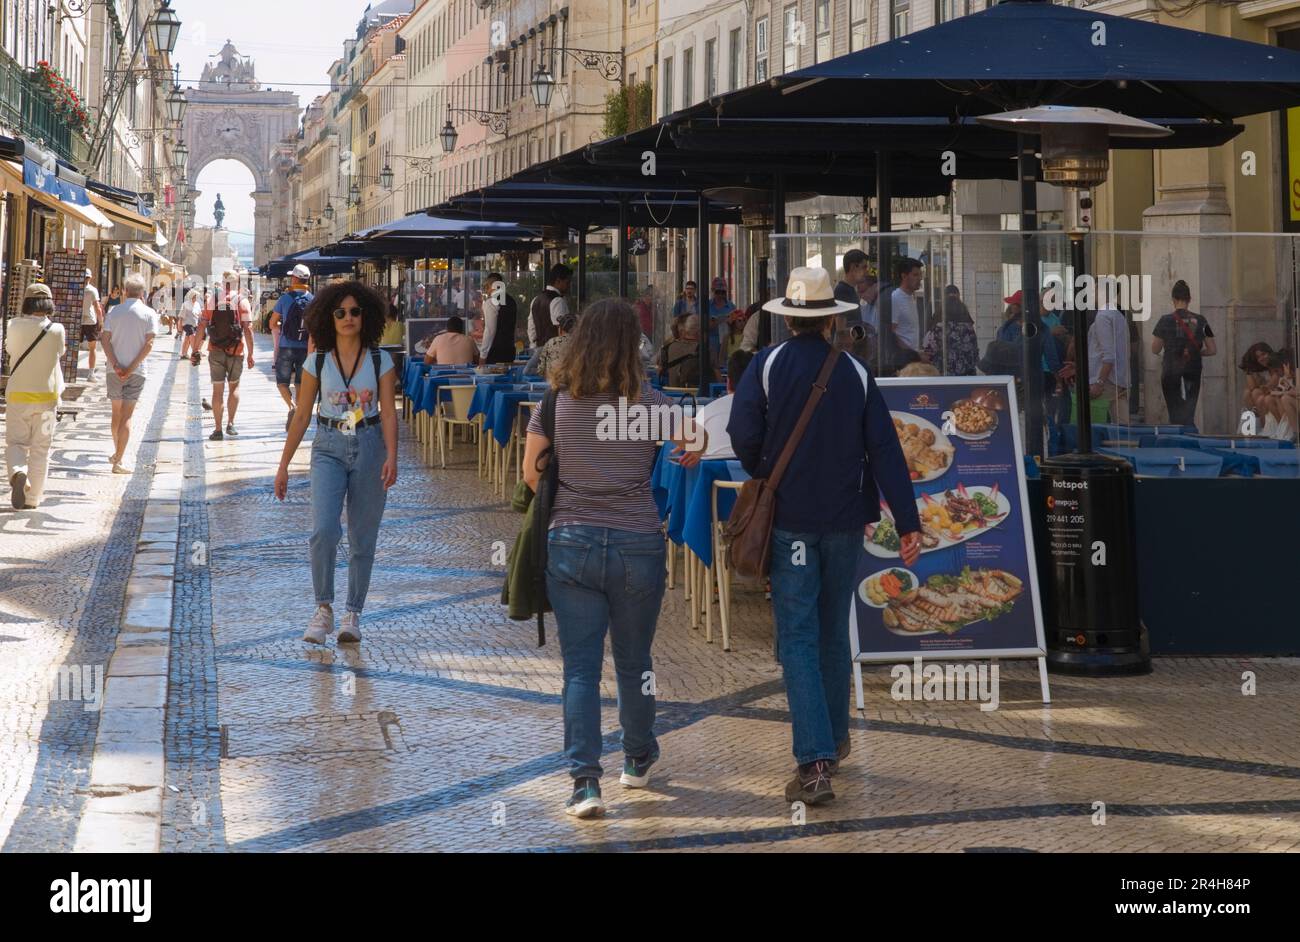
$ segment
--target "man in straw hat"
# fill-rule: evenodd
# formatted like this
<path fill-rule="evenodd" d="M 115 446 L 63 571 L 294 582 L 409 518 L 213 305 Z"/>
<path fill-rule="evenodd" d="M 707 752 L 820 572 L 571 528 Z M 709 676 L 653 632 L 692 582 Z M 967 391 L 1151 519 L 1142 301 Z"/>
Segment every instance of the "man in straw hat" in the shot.
<path fill-rule="evenodd" d="M 796 268 L 791 272 L 785 295 L 763 305 L 771 313 L 784 316 L 793 338 L 757 354 L 736 389 L 728 429 L 733 449 L 747 472 L 756 477 L 770 476 L 829 357 L 835 357 L 823 394 L 777 486 L 770 577 L 777 638 L 791 716 L 797 773 L 785 789 L 786 800 L 816 805 L 834 798 L 830 777 L 849 753 L 849 698 L 851 663 L 847 618 L 865 526 L 880 519 L 882 495 L 893 511 L 903 565 L 913 565 L 920 550 L 920 526 L 912 483 L 888 408 L 865 363 L 846 353 L 834 353 L 829 341 L 839 314 L 856 312 L 857 304 L 836 300 L 828 274 L 822 268 Z"/>
<path fill-rule="evenodd" d="M 57 420 L 56 409 L 63 382 L 60 360 L 65 350 L 65 327 L 49 320 L 55 309 L 51 290 L 47 284 L 37 282 L 26 287 L 20 316 L 10 320 L 4 343 L 11 366 L 6 391 L 6 451 L 12 506 L 17 510 L 39 507 L 47 475 L 49 453 Z"/>

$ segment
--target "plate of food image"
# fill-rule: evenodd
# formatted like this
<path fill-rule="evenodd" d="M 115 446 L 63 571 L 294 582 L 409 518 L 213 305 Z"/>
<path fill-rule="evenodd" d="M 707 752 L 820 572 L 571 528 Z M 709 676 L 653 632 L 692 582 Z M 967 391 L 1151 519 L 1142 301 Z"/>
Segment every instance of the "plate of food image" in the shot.
<path fill-rule="evenodd" d="M 950 548 L 987 532 L 1007 520 L 1012 512 L 1011 500 L 996 486 L 974 485 L 968 487 L 959 482 L 956 486 L 936 494 L 923 493 L 916 501 L 921 524 L 921 553 Z M 899 558 L 901 542 L 894 519 L 886 504 L 882 500 L 880 521 L 867 525 L 864 538 L 864 549 L 873 556 L 884 559 Z"/>
<path fill-rule="evenodd" d="M 942 476 L 951 466 L 955 450 L 949 438 L 933 423 L 923 418 L 904 412 L 892 411 L 891 415 L 907 464 L 910 477 L 914 484 L 928 483 Z"/>
<path fill-rule="evenodd" d="M 952 635 L 971 624 L 996 618 L 1010 611 L 1023 591 L 1023 581 L 1011 573 L 996 569 L 972 569 L 967 565 L 959 573 L 932 575 L 915 590 L 890 599 L 882 613 L 882 624 L 893 634 L 906 637 L 940 634 Z"/>
<path fill-rule="evenodd" d="M 985 404 L 969 399 L 963 399 L 954 402 L 944 417 L 946 427 L 950 427 L 956 436 L 968 441 L 982 440 L 991 436 L 998 427 L 999 419 L 996 411 Z"/>
<path fill-rule="evenodd" d="M 908 569 L 897 567 L 892 567 L 873 574 L 862 581 L 859 587 L 859 596 L 866 605 L 879 609 L 887 608 L 891 600 L 916 590 L 918 583 L 916 575 Z"/>

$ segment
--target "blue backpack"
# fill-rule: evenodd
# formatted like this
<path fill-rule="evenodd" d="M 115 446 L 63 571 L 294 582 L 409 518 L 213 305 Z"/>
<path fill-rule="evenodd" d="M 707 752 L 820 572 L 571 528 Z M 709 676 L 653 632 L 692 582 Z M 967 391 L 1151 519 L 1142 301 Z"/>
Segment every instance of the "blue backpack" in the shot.
<path fill-rule="evenodd" d="M 305 317 L 305 313 L 312 299 L 310 292 L 291 292 L 291 300 L 288 310 L 282 318 L 281 331 L 282 338 L 288 340 L 293 343 L 306 345 L 308 332 Z"/>

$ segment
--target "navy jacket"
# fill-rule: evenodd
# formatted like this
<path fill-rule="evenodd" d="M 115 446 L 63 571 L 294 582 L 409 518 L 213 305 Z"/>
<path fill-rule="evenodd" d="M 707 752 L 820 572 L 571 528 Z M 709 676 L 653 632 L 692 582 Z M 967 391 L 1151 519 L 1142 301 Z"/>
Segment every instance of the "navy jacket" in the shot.
<path fill-rule="evenodd" d="M 833 371 L 826 391 L 777 489 L 775 527 L 792 532 L 817 533 L 859 529 L 880 518 L 881 494 L 888 503 L 900 534 L 921 529 L 913 487 L 888 407 L 863 362 L 844 352 Z M 754 476 L 767 476 L 792 432 L 830 347 L 820 335 L 797 335 L 783 344 L 761 351 L 745 370 L 734 398 L 728 427 L 733 449 L 747 472 Z M 768 379 L 769 394 L 764 394 L 763 377 L 766 362 L 775 356 Z M 863 376 L 867 376 L 868 392 L 864 391 Z"/>

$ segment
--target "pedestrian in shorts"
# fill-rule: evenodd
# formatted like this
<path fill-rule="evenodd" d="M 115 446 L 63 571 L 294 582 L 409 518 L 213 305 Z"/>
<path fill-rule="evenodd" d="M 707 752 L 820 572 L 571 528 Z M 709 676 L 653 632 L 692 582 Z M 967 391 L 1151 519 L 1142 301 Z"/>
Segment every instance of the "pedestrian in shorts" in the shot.
<path fill-rule="evenodd" d="M 215 428 L 209 437 L 211 441 L 222 441 L 225 435 L 237 436 L 234 420 L 239 403 L 238 387 L 245 363 L 250 370 L 254 364 L 250 304 L 239 294 L 236 273 L 228 271 L 223 274 L 223 285 L 214 287 L 212 306 L 205 311 L 198 328 L 197 343 L 201 346 L 206 339 L 208 346 L 208 361 L 213 390 L 211 403 L 215 421 Z M 226 425 L 224 435 L 222 429 L 223 405 L 225 409 Z"/>
<path fill-rule="evenodd" d="M 130 426 L 134 410 L 146 381 L 146 362 L 158 331 L 157 315 L 143 300 L 147 287 L 142 274 L 131 273 L 124 280 L 124 300 L 111 309 L 105 319 L 102 337 L 105 354 L 111 371 L 106 375 L 106 386 L 112 409 L 111 428 L 114 450 L 111 460 L 113 474 L 129 474 L 133 470 L 123 463 L 130 436 Z"/>

